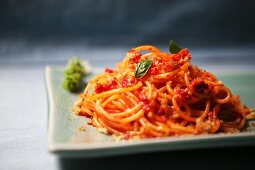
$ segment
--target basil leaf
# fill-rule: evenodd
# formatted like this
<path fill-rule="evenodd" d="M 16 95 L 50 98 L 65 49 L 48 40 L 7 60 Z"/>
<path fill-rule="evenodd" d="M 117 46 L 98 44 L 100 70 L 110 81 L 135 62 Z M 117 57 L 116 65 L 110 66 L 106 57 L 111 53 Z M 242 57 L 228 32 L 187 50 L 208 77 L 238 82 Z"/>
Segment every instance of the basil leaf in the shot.
<path fill-rule="evenodd" d="M 177 45 L 172 39 L 169 44 L 169 51 L 173 54 L 175 54 L 179 52 L 179 50 L 180 52 L 182 48 Z"/>
<path fill-rule="evenodd" d="M 135 73 L 135 77 L 138 78 L 143 77 L 147 72 L 151 66 L 152 64 L 152 60 L 145 60 L 141 62 L 137 64 L 137 65 L 134 72 Z"/>

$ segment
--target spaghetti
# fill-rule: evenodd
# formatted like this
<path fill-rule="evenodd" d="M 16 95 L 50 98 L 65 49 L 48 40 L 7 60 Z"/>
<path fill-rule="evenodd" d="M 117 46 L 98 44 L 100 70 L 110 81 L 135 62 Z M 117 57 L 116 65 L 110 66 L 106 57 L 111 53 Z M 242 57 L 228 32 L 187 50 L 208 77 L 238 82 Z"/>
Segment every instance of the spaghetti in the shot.
<path fill-rule="evenodd" d="M 104 132 L 123 139 L 146 138 L 181 135 L 186 134 L 197 134 L 223 132 L 237 132 L 244 127 L 246 120 L 246 115 L 250 113 L 250 110 L 240 102 L 239 96 L 232 95 L 231 91 L 220 81 L 214 75 L 195 66 L 190 64 L 191 56 L 189 51 L 185 48 L 175 54 L 166 53 L 153 46 L 146 45 L 134 48 L 127 53 L 123 61 L 117 64 L 117 69 L 114 70 L 106 68 L 104 73 L 97 76 L 89 82 L 83 94 L 80 94 L 80 98 L 73 109 L 77 114 L 90 117 L 92 125 Z M 142 72 L 145 74 L 138 78 L 136 76 L 136 69 L 140 63 L 147 60 L 151 61 L 151 66 Z"/>

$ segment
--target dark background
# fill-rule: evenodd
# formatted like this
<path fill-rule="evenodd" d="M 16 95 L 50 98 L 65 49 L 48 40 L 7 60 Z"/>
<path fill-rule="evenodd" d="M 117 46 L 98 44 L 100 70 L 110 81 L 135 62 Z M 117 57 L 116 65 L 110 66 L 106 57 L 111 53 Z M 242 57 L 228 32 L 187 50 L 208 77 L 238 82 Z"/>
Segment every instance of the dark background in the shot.
<path fill-rule="evenodd" d="M 27 42 L 47 42 L 49 41 L 63 43 L 84 42 L 90 45 L 97 46 L 110 46 L 112 45 L 125 46 L 145 44 L 166 45 L 172 39 L 189 47 L 196 47 L 200 48 L 211 47 L 231 47 L 236 46 L 249 47 L 254 47 L 255 40 L 255 1 L 249 0 L 217 0 L 213 1 L 207 0 L 141 0 L 137 1 L 131 0 L 75 0 L 73 1 L 67 0 L 0 0 L 0 34 L 1 40 L 12 39 L 21 39 Z"/>

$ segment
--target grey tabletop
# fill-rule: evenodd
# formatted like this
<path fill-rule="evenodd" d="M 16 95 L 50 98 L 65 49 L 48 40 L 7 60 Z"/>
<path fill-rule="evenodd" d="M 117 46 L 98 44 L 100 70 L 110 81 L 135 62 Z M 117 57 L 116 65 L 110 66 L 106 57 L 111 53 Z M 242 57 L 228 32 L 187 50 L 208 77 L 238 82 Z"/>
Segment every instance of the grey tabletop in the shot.
<path fill-rule="evenodd" d="M 112 169 L 120 169 L 114 166 L 114 160 L 118 160 L 120 165 L 125 164 L 124 160 L 128 160 L 131 164 L 136 163 L 141 166 L 148 161 L 154 161 L 155 154 L 140 155 L 134 157 L 132 155 L 124 157 L 106 158 L 82 160 L 83 159 L 61 159 L 47 152 L 47 102 L 44 78 L 45 65 L 65 65 L 66 61 L 72 56 L 78 56 L 91 62 L 91 64 L 97 67 L 114 67 L 115 63 L 123 58 L 126 51 L 133 47 L 106 47 L 102 48 L 89 46 L 86 44 L 49 44 L 45 43 L 41 44 L 26 44 L 26 42 L 17 42 L 15 43 L 1 42 L 0 57 L 0 131 L 0 169 L 36 169 L 40 170 L 63 169 L 75 169 L 74 167 L 90 168 L 94 167 L 99 168 L 106 164 Z M 193 62 L 213 72 L 255 72 L 255 54 L 253 48 L 239 50 L 229 49 L 196 49 L 192 50 Z M 175 157 L 170 153 L 157 153 L 157 158 L 160 159 L 158 163 L 162 164 L 169 159 L 176 159 L 175 166 L 182 157 L 182 152 L 177 152 Z M 226 156 L 231 157 L 226 161 L 238 157 L 238 153 L 232 151 Z M 199 150 L 196 154 L 206 154 L 208 150 Z M 187 151 L 188 157 L 193 155 L 193 151 Z M 243 153 L 247 151 L 242 147 L 239 152 Z M 223 151 L 214 151 L 215 155 L 222 152 Z M 151 168 L 157 168 L 157 164 L 153 164 Z M 124 169 L 131 168 L 131 165 L 127 165 Z M 79 165 L 82 162 L 86 164 Z M 196 160 L 195 163 L 200 163 Z"/>

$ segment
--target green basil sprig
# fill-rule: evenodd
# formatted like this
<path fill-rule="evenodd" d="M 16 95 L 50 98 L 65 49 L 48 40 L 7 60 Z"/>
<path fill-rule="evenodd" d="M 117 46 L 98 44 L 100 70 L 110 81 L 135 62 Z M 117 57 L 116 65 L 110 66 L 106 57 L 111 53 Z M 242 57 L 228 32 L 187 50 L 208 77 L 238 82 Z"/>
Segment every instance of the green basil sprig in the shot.
<path fill-rule="evenodd" d="M 169 44 L 169 51 L 173 54 L 175 54 L 179 52 L 179 50 L 180 52 L 182 48 L 177 45 L 172 39 Z"/>
<path fill-rule="evenodd" d="M 147 72 L 151 66 L 152 64 L 152 60 L 145 60 L 141 62 L 137 64 L 137 65 L 134 72 L 135 73 L 135 77 L 138 78 L 143 77 Z"/>

